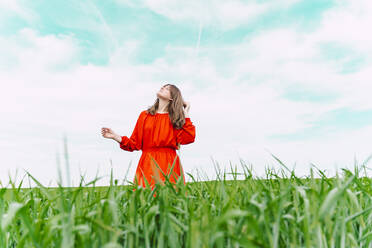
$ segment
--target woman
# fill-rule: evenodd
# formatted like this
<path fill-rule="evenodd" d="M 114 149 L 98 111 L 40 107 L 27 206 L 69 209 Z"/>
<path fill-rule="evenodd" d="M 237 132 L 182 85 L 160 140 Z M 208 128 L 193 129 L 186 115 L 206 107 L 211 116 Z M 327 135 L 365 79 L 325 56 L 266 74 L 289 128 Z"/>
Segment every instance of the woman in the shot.
<path fill-rule="evenodd" d="M 157 98 L 154 104 L 141 112 L 139 116 L 134 129 L 129 139 L 127 136 L 121 136 L 117 134 L 109 128 L 102 128 L 102 133 L 103 137 L 116 140 L 120 145 L 121 149 L 131 152 L 135 150 L 143 150 L 138 164 L 133 182 L 146 187 L 145 179 L 153 190 L 157 181 L 163 184 L 165 180 L 164 174 L 168 175 L 173 165 L 172 173 L 169 179 L 174 184 L 182 174 L 185 179 L 183 170 L 180 163 L 180 160 L 176 152 L 182 145 L 193 143 L 195 139 L 195 127 L 191 121 L 189 115 L 190 103 L 184 102 L 180 91 L 174 84 L 165 84 L 157 93 Z M 159 166 L 163 173 L 159 172 Z M 158 166 L 154 165 L 156 161 Z M 186 180 L 183 180 L 184 185 Z"/>

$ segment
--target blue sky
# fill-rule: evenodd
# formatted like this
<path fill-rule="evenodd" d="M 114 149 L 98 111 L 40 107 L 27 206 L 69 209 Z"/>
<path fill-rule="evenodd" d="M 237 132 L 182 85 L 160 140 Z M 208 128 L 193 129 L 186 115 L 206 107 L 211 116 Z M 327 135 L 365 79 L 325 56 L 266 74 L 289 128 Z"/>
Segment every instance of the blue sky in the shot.
<path fill-rule="evenodd" d="M 40 35 L 72 35 L 77 39 L 81 53 L 78 59 L 81 64 L 92 63 L 98 65 L 106 65 L 109 61 L 110 51 L 121 42 L 132 39 L 141 40 L 140 48 L 132 61 L 138 63 L 151 63 L 157 58 L 164 56 L 164 50 L 167 44 L 189 46 L 194 47 L 199 30 L 195 28 L 195 22 L 171 21 L 167 17 L 156 12 L 139 1 L 137 5 L 127 5 L 118 1 L 84 1 L 80 2 L 68 1 L 23 1 L 24 8 L 32 12 L 33 17 L 31 22 L 16 14 L 2 13 L 8 16 L 3 24 L 1 32 L 8 35 L 15 34 L 23 28 L 31 28 L 37 30 Z M 319 16 L 332 6 L 332 1 L 313 1 L 309 3 L 295 0 L 287 9 L 277 6 L 252 20 L 227 30 L 211 24 L 203 28 L 203 39 L 199 46 L 204 47 L 222 46 L 228 44 L 237 44 L 247 37 L 253 37 L 259 31 L 280 27 L 295 26 L 303 31 L 312 29 L 319 25 Z M 257 1 L 257 3 L 271 3 L 268 1 Z M 181 3 L 179 8 L 183 8 Z"/>
<path fill-rule="evenodd" d="M 372 37 L 367 31 L 372 20 L 372 4 L 368 1 L 306 1 L 294 0 L 272 1 L 145 1 L 117 0 L 113 1 L 1 1 L 0 7 L 0 80 L 5 88 L 1 95 L 4 131 L 1 135 L 1 148 L 6 152 L 0 180 L 6 181 L 8 171 L 27 169 L 46 183 L 56 177 L 55 154 L 62 151 L 62 133 L 68 135 L 75 181 L 79 172 L 86 171 L 89 176 L 94 176 L 98 167 L 106 175 L 111 166 L 108 162 L 111 157 L 118 178 L 127 170 L 128 161 L 133 160 L 128 177 L 133 176 L 141 152 L 128 153 L 119 149 L 115 143 L 98 136 L 101 126 L 109 126 L 124 135 L 130 135 L 139 112 L 154 102 L 156 92 L 164 82 L 171 82 L 179 86 L 192 105 L 191 115 L 199 133 L 196 142 L 181 150 L 185 171 L 204 170 L 212 177 L 214 172 L 211 155 L 222 162 L 231 161 L 238 163 L 240 156 L 256 165 L 257 173 L 262 172 L 265 164 L 274 163 L 265 150 L 269 150 L 290 165 L 296 163 L 299 173 L 307 174 L 310 162 L 331 171 L 337 166 L 350 166 L 356 154 L 361 160 L 371 154 L 372 118 L 372 103 L 370 99 L 372 68 Z M 44 174 L 47 168 L 53 176 Z"/>

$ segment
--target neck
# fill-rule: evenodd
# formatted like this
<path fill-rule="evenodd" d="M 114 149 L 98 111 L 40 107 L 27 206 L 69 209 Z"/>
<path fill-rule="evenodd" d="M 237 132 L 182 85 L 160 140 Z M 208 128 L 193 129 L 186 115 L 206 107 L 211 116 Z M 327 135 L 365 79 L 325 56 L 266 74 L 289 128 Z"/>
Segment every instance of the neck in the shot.
<path fill-rule="evenodd" d="M 167 107 L 168 109 L 169 100 L 166 100 L 159 98 L 159 103 L 158 110 L 156 111 L 161 112 L 168 112 Z"/>

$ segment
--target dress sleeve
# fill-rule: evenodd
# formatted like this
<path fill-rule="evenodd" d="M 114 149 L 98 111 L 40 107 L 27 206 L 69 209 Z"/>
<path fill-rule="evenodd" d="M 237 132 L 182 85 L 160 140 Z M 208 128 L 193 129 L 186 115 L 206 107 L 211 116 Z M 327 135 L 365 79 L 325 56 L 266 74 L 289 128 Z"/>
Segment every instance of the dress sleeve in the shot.
<path fill-rule="evenodd" d="M 190 118 L 185 118 L 185 122 L 182 128 L 177 130 L 176 128 L 176 143 L 178 143 L 184 145 L 191 143 L 193 143 L 195 139 L 195 127 L 192 122 Z"/>
<path fill-rule="evenodd" d="M 141 116 L 143 112 L 142 112 L 138 118 L 134 129 L 130 137 L 124 136 L 121 137 L 120 148 L 127 151 L 132 152 L 135 150 L 140 150 L 141 148 L 142 140 L 140 140 L 139 135 L 139 125 Z"/>

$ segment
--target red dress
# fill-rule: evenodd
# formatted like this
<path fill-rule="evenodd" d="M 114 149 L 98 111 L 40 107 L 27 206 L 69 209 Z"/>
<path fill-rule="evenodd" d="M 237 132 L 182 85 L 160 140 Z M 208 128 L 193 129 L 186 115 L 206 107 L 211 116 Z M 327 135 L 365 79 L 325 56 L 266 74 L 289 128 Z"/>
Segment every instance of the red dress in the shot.
<path fill-rule="evenodd" d="M 177 144 L 185 145 L 194 142 L 195 138 L 195 127 L 189 118 L 185 118 L 185 123 L 181 129 L 177 129 L 173 127 L 168 113 L 157 113 L 153 116 L 145 110 L 140 113 L 134 129 L 130 138 L 123 136 L 120 144 L 120 148 L 127 151 L 142 150 L 142 153 L 136 170 L 136 174 L 133 182 L 146 188 L 145 178 L 153 190 L 157 179 L 164 182 L 165 180 L 164 174 L 169 175 L 170 170 L 174 162 L 175 162 L 170 179 L 171 182 L 175 183 L 181 174 L 185 177 L 180 161 L 179 157 L 176 152 L 178 148 Z M 154 160 L 159 166 L 163 173 L 161 173 L 156 165 L 155 166 Z"/>

